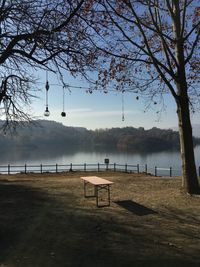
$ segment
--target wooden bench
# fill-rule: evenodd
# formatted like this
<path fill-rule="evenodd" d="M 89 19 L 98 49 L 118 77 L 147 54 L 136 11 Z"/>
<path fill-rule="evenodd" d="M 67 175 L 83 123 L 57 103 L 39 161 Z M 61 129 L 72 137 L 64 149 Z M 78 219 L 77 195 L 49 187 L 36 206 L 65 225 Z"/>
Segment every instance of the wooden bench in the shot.
<path fill-rule="evenodd" d="M 108 200 L 108 205 L 106 206 L 110 206 L 110 186 L 114 183 L 112 182 L 107 180 L 96 176 L 88 176 L 86 177 L 80 177 L 84 182 L 84 197 L 95 197 L 96 199 L 96 203 L 97 207 L 100 207 L 99 202 L 99 191 L 104 190 L 108 191 L 107 192 Z M 87 184 L 91 184 L 94 185 L 94 195 L 87 195 L 86 190 L 87 192 Z M 104 204 L 103 206 L 105 206 Z"/>

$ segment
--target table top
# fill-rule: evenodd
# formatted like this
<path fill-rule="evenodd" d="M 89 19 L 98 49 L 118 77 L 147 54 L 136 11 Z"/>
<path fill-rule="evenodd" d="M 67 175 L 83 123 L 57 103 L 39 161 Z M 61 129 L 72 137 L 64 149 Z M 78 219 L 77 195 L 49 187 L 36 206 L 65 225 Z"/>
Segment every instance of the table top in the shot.
<path fill-rule="evenodd" d="M 82 179 L 88 182 L 89 182 L 94 185 L 106 185 L 113 184 L 113 182 L 107 180 L 96 176 L 87 176 L 85 177 L 79 177 Z"/>

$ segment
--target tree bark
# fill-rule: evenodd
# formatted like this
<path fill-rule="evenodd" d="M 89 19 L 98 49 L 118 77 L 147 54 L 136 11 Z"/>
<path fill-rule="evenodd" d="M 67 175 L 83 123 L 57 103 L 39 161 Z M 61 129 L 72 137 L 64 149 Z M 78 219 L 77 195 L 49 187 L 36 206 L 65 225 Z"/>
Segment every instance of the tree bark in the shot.
<path fill-rule="evenodd" d="M 182 185 L 186 192 L 190 194 L 199 194 L 199 186 L 197 174 L 195 161 L 193 140 L 192 129 L 190 117 L 190 113 L 188 91 L 188 87 L 186 73 L 186 67 L 184 51 L 184 44 L 185 40 L 183 36 L 181 21 L 181 11 L 180 4 L 179 0 L 172 0 L 173 24 L 173 28 L 175 40 L 175 46 L 177 65 L 177 74 L 175 80 L 177 94 L 175 98 L 177 105 L 177 110 L 179 126 L 180 150 L 181 154 L 182 166 Z"/>
<path fill-rule="evenodd" d="M 196 168 L 195 161 L 193 142 L 192 128 L 190 118 L 189 102 L 188 97 L 178 97 L 177 102 L 177 111 L 179 126 L 180 149 L 181 153 L 182 167 L 182 185 L 186 192 L 190 194 L 199 194 L 199 186 Z"/>

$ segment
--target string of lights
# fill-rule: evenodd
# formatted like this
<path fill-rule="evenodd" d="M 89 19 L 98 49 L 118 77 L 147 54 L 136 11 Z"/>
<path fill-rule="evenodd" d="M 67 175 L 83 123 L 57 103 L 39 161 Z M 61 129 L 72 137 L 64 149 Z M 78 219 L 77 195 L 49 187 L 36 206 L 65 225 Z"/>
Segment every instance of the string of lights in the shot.
<path fill-rule="evenodd" d="M 88 88 L 90 87 L 80 86 L 71 86 L 67 84 L 62 84 L 64 85 L 53 83 L 51 85 L 53 86 L 57 86 L 62 87 L 63 91 L 63 111 L 61 112 L 61 116 L 64 117 L 66 117 L 65 106 L 65 91 L 66 87 L 67 89 L 71 88 L 82 89 L 86 90 L 86 93 L 88 89 L 90 93 L 92 93 L 94 89 Z M 48 93 L 50 86 L 48 79 L 48 75 L 46 73 L 46 81 L 45 85 L 46 93 L 46 108 L 44 114 L 44 116 L 48 117 L 50 114 L 48 107 Z M 118 89 L 118 93 L 122 93 L 122 121 L 126 120 L 125 119 L 124 112 L 124 94 L 125 90 L 121 90 L 120 92 Z M 103 93 L 108 93 L 108 90 L 103 89 L 101 90 L 105 92 Z M 42 82 L 35 82 L 38 84 L 45 84 Z M 109 91 L 115 91 L 115 92 L 117 91 L 113 89 L 109 89 Z M 96 89 L 95 91 L 100 91 L 100 89 Z"/>
<path fill-rule="evenodd" d="M 127 92 L 133 93 L 137 94 L 139 92 L 126 88 L 124 88 L 121 90 L 114 88 L 106 87 L 106 89 L 102 88 L 103 89 L 99 88 L 97 89 L 90 87 L 82 86 L 78 86 L 66 84 L 62 85 L 57 83 L 50 83 L 49 81 L 49 85 L 54 86 L 62 87 L 66 89 L 69 89 L 71 91 L 70 89 L 78 89 L 87 90 L 85 91 L 91 93 L 97 91 L 101 91 L 105 93 L 112 92 L 117 92 L 122 93 L 126 91 Z M 36 82 L 36 84 L 40 84 L 43 85 L 46 83 L 42 82 Z"/>

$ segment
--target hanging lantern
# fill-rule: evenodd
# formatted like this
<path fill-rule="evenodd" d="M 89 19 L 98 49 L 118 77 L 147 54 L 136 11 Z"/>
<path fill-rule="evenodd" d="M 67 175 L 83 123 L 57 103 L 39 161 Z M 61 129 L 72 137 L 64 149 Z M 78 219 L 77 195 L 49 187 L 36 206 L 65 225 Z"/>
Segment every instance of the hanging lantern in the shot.
<path fill-rule="evenodd" d="M 62 111 L 64 112 L 61 112 L 61 116 L 64 117 L 66 117 L 66 112 Z"/>
<path fill-rule="evenodd" d="M 50 114 L 49 109 L 48 111 L 48 107 L 46 107 L 44 114 L 44 116 L 48 117 Z"/>
<path fill-rule="evenodd" d="M 46 108 L 44 114 L 44 116 L 48 117 L 50 114 L 48 107 L 48 98 L 49 84 L 47 74 L 46 75 L 46 83 L 45 87 L 46 91 Z"/>
<path fill-rule="evenodd" d="M 61 115 L 62 117 L 66 117 L 65 106 L 65 91 L 64 93 L 65 88 L 63 85 L 63 112 L 62 110 Z"/>

